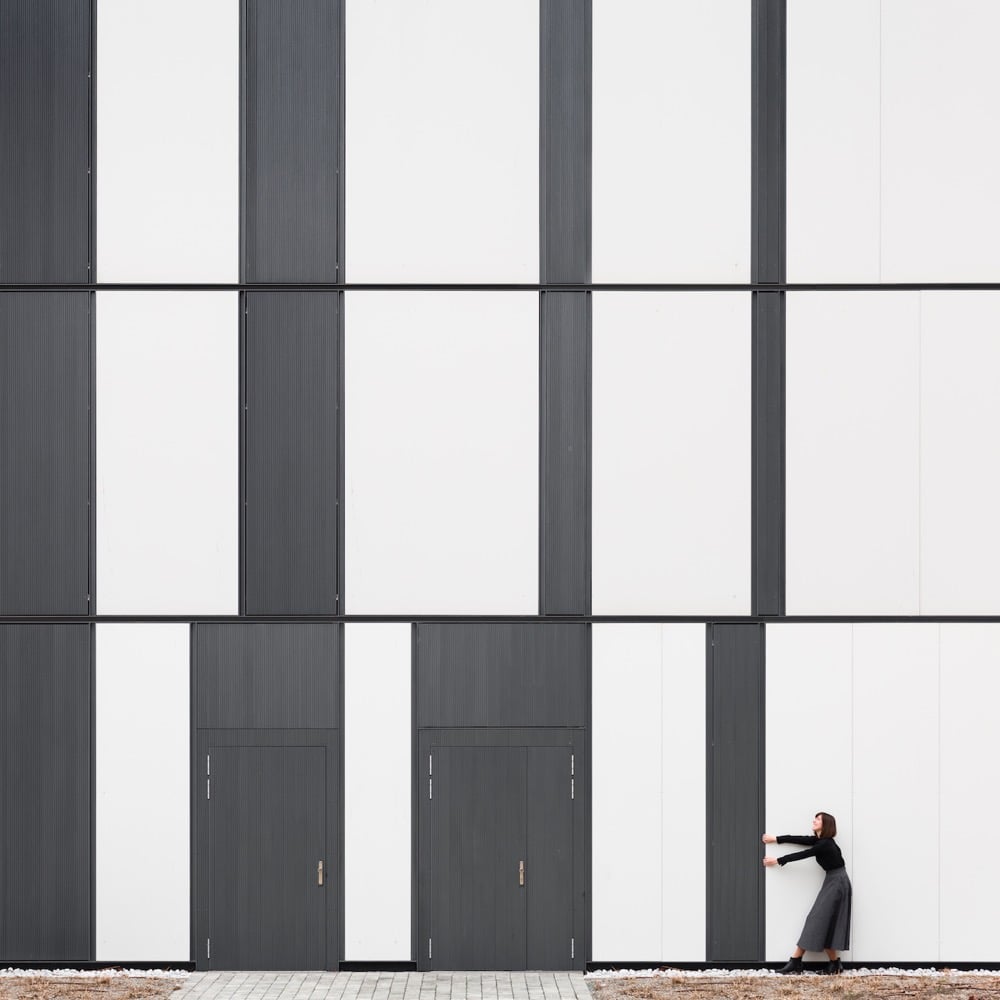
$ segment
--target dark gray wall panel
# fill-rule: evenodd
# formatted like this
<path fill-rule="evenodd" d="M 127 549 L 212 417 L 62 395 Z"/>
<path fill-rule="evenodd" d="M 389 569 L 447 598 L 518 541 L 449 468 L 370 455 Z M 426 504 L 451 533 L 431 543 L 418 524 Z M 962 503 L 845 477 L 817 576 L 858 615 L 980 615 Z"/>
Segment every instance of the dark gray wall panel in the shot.
<path fill-rule="evenodd" d="M 752 567 L 752 613 L 756 615 L 784 615 L 785 606 L 785 297 L 783 292 L 754 292 L 753 297 L 752 332 Z"/>
<path fill-rule="evenodd" d="M 194 627 L 194 641 L 198 728 L 228 729 L 277 728 L 339 728 L 341 641 L 339 624 L 249 624 L 199 624 Z"/>
<path fill-rule="evenodd" d="M 89 625 L 0 625 L 0 845 L 0 961 L 76 961 L 92 959 L 92 738 L 91 725 L 92 679 Z"/>
<path fill-rule="evenodd" d="M 3 0 L 0 11 L 0 175 L 0 283 L 81 283 L 89 281 L 90 241 L 90 119 L 91 4 L 86 0 Z"/>
<path fill-rule="evenodd" d="M 785 282 L 786 114 L 786 0 L 752 0 L 752 220 L 751 277 L 754 282 L 768 283 Z"/>
<path fill-rule="evenodd" d="M 338 293 L 304 292 L 259 292 L 246 295 L 245 483 L 244 538 L 245 610 L 247 614 L 333 614 L 337 613 L 338 573 L 338 520 L 337 497 L 339 440 L 338 421 L 339 372 Z"/>
<path fill-rule="evenodd" d="M 764 957 L 764 883 L 760 837 L 763 831 L 764 773 L 764 626 L 755 624 L 708 625 L 707 676 L 708 745 L 707 764 L 707 961 L 762 961 Z"/>
<path fill-rule="evenodd" d="M 590 683 L 590 638 L 588 625 L 564 624 L 455 624 L 419 624 L 415 630 L 415 680 L 417 696 L 417 727 L 530 726 L 587 726 Z"/>
<path fill-rule="evenodd" d="M 590 294 L 582 292 L 547 292 L 541 294 L 540 415 L 540 614 L 589 614 L 591 609 L 591 387 L 592 331 Z"/>
<path fill-rule="evenodd" d="M 591 273 L 591 60 L 592 0 L 541 0 L 540 130 L 540 280 L 545 283 L 590 282 Z"/>
<path fill-rule="evenodd" d="M 29 614 L 88 614 L 89 571 L 90 353 L 89 293 L 0 293 L 0 613 L 8 615 Z"/>
<path fill-rule="evenodd" d="M 243 280 L 250 282 L 334 282 L 340 280 L 338 266 L 340 215 L 340 198 L 342 3 L 338 0 L 245 0 L 243 63 L 244 147 Z"/>

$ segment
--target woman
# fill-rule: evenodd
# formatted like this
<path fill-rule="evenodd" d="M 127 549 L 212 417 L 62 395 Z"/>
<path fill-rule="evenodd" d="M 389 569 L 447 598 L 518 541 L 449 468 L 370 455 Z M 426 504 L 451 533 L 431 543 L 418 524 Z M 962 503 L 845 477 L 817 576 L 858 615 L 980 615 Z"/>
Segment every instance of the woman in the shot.
<path fill-rule="evenodd" d="M 824 974 L 835 975 L 844 971 L 837 951 L 849 949 L 852 889 L 841 851 L 834 839 L 837 831 L 835 818 L 828 813 L 818 812 L 812 822 L 813 836 L 774 836 L 766 833 L 762 837 L 762 843 L 793 844 L 807 846 L 806 850 L 777 857 L 765 856 L 762 861 L 765 866 L 784 865 L 789 862 L 813 856 L 826 872 L 823 884 L 807 917 L 796 948 L 788 963 L 779 970 L 780 974 L 803 973 L 802 957 L 806 951 L 825 951 L 830 961 Z"/>

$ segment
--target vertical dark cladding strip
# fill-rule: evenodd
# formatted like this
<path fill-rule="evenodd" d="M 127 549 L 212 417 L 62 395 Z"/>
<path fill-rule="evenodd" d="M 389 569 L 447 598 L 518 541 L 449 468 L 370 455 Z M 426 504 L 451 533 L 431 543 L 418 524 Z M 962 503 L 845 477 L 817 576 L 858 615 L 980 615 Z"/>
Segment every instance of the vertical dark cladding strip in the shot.
<path fill-rule="evenodd" d="M 764 881 L 760 846 L 764 809 L 764 626 L 759 624 L 708 624 L 707 629 L 707 925 L 706 959 L 711 962 L 761 962 L 764 958 Z"/>
<path fill-rule="evenodd" d="M 752 613 L 759 615 L 783 615 L 785 610 L 785 312 L 784 291 L 754 291 L 752 313 Z M 752 194 L 751 279 L 756 284 L 777 284 L 785 282 L 786 195 L 786 0 L 752 0 Z"/>
<path fill-rule="evenodd" d="M 539 610 L 541 614 L 589 614 L 591 609 L 591 303 L 588 292 L 542 292 L 540 304 L 540 433 Z M 591 281 L 591 60 L 592 0 L 542 0 L 540 8 L 540 279 L 542 283 L 578 283 Z"/>

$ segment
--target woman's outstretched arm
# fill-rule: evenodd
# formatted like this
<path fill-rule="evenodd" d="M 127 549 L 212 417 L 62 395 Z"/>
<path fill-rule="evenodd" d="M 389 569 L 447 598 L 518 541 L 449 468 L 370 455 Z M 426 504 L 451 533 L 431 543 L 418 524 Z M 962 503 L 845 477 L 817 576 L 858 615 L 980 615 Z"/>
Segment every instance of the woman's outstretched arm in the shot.
<path fill-rule="evenodd" d="M 810 846 L 815 844 L 817 839 L 815 835 L 804 836 L 790 835 L 779 835 L 776 839 L 777 844 L 793 844 L 803 846 Z"/>

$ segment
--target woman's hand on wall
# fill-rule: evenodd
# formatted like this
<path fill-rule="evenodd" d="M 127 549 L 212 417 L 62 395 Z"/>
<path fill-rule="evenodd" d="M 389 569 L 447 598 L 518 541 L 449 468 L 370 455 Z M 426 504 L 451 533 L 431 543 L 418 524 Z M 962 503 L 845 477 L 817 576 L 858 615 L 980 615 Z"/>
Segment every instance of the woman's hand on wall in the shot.
<path fill-rule="evenodd" d="M 777 858 L 770 856 L 765 856 L 762 860 L 763 865 L 769 867 L 774 866 L 778 864 Z"/>
<path fill-rule="evenodd" d="M 775 835 L 767 834 L 766 833 L 762 835 L 762 842 L 766 844 L 772 843 L 776 843 L 777 839 Z"/>

